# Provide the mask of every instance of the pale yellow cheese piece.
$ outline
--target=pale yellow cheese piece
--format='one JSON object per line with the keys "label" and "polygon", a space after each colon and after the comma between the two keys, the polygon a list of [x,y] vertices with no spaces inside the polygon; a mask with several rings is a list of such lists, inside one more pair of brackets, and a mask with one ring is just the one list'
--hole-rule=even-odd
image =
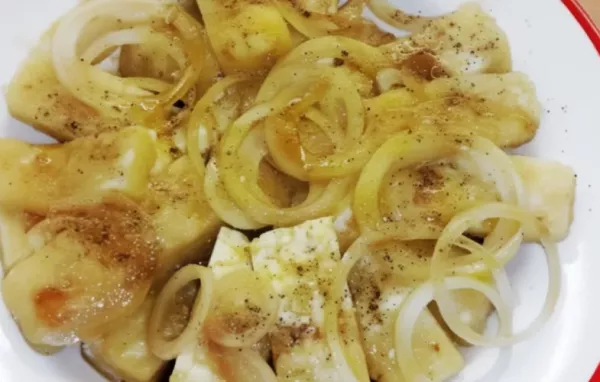
{"label": "pale yellow cheese piece", "polygon": [[[252,259],[255,271],[271,279],[273,287],[282,299],[277,327],[271,336],[275,369],[279,380],[286,381],[347,381],[348,376],[342,374],[334,360],[331,349],[325,335],[325,312],[324,307],[340,261],[340,256],[333,218],[325,218],[306,222],[295,227],[275,229],[262,235],[251,243]],[[360,381],[369,380],[351,298],[348,292],[343,300],[339,315],[340,335],[355,378]]]}

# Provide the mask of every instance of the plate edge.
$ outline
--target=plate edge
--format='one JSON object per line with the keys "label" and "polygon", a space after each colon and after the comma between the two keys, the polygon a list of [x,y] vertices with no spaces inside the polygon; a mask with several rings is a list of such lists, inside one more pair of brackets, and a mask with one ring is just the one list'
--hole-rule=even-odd
{"label": "plate edge", "polygon": [[[570,12],[583,29],[600,55],[600,29],[596,25],[590,16],[580,3],[578,0],[562,0],[562,2]],[[594,382],[599,382],[600,378],[598,381],[594,380]]]}
{"label": "plate edge", "polygon": [[[578,0],[562,0],[562,2],[580,25],[592,43],[599,54],[600,54],[600,30],[587,12],[579,2]],[[589,382],[600,382],[600,362],[591,378]]]}

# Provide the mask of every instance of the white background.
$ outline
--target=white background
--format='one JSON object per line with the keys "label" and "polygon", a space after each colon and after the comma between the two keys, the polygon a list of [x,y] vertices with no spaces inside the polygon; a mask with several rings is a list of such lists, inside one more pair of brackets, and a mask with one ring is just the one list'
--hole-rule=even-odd
{"label": "white background", "polygon": [[[536,84],[544,110],[542,125],[536,139],[522,151],[537,156],[558,160],[573,166],[578,175],[576,218],[570,237],[560,246],[564,278],[564,285],[558,310],[549,325],[535,337],[509,350],[473,349],[467,351],[468,367],[455,381],[514,382],[587,382],[600,358],[600,199],[600,58],[578,24],[558,0],[488,0],[479,2],[492,13],[509,36],[516,69],[527,73]],[[3,100],[5,87],[19,64],[44,30],[62,13],[74,4],[77,0],[3,0],[0,16],[0,103],[0,136],[19,137],[40,142],[43,136],[9,118]],[[0,381],[56,382],[61,381],[103,381],[82,359],[76,347],[52,357],[39,356],[27,347],[4,307],[0,303]],[[542,253],[536,247],[527,247],[510,266],[510,274],[521,303],[517,313],[517,324],[523,325],[536,314],[542,303],[546,286],[546,271]],[[433,14],[455,9],[460,0],[396,0],[396,4],[407,10]]]}

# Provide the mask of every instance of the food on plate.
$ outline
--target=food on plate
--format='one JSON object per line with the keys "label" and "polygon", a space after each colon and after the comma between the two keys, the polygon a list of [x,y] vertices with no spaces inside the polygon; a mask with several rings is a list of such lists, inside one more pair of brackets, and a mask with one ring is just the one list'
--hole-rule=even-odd
{"label": "food on plate", "polygon": [[12,157],[11,162],[2,164],[3,175],[8,179],[0,196],[3,204],[11,208],[4,213],[5,221],[3,229],[10,229],[11,240],[3,243],[3,261],[5,272],[3,283],[3,297],[28,340],[36,344],[65,345],[77,341],[76,336],[95,336],[106,331],[105,323],[135,312],[144,300],[151,286],[163,284],[176,268],[186,263],[200,260],[212,241],[220,223],[201,192],[203,179],[187,157],[173,158],[167,147],[145,128],[134,127],[82,138],[59,145],[39,146],[3,139],[4,152]]}
{"label": "food on plate", "polygon": [[409,56],[417,52],[434,55],[439,62],[439,70],[455,75],[470,73],[504,73],[512,71],[512,63],[509,44],[505,34],[492,17],[482,12],[480,6],[474,3],[465,4],[456,11],[441,17],[416,17],[400,11],[386,4],[387,0],[369,0],[370,9],[385,22],[412,32],[410,36],[396,40],[383,48],[385,53],[397,62],[402,62]]}
{"label": "food on plate", "polygon": [[257,70],[269,68],[277,59],[288,51],[291,45],[291,37],[287,24],[275,7],[267,2],[260,2],[240,0],[235,1],[199,0],[198,2],[210,41],[221,66],[228,73],[242,70]]}
{"label": "food on plate", "polygon": [[[427,272],[420,272],[419,267],[428,267],[429,254],[433,251],[434,241],[415,241],[409,242],[393,241],[388,243],[384,243],[368,252],[356,265],[349,278],[349,283],[356,306],[356,314],[361,326],[366,357],[372,379],[380,381],[388,381],[405,380],[401,370],[396,360],[394,340],[395,321],[399,306],[417,283],[427,278]],[[465,362],[457,347],[431,313],[425,310],[420,316],[414,331],[413,346],[420,363],[425,366],[428,374],[432,380],[443,380],[454,375],[464,367]],[[479,300],[476,306],[485,308],[485,319],[489,311],[489,306]]]}
{"label": "food on plate", "polygon": [[[468,74],[458,77],[445,77],[426,79],[420,93],[415,94],[414,89],[405,81],[411,81],[413,76],[423,81],[410,64],[408,68],[409,76],[394,69],[390,70],[379,78],[379,87],[388,90],[381,95],[370,99],[367,108],[368,112],[367,117],[370,123],[378,125],[380,129],[398,129],[398,118],[408,126],[421,125],[431,125],[445,129],[467,128],[490,140],[500,147],[516,147],[528,142],[535,136],[540,117],[540,107],[535,95],[535,88],[524,74],[515,72],[504,74]],[[431,63],[421,64],[416,68],[431,67]]]}
{"label": "food on plate", "polygon": [[60,141],[66,141],[106,131],[111,131],[122,125],[124,121],[117,117],[109,117],[99,112],[73,95],[58,79],[52,61],[52,37],[55,27],[51,29],[43,35],[35,48],[29,53],[29,57],[21,66],[11,82],[6,93],[6,100],[9,111],[12,116]]}
{"label": "food on plate", "polygon": [[106,333],[82,346],[82,354],[88,362],[109,379],[116,380],[123,379],[129,381],[151,381],[158,377],[168,364],[153,354],[147,342],[147,327],[155,300],[150,296],[139,309],[133,315],[122,320],[119,324],[112,327],[111,331]]}
{"label": "food on plate", "polygon": [[2,159],[2,174],[10,181],[3,184],[0,198],[4,203],[43,216],[56,204],[78,200],[82,203],[93,203],[107,193],[118,192],[134,200],[140,200],[145,194],[151,171],[156,161],[157,151],[151,134],[145,129],[138,127],[131,127],[117,132],[85,137],[59,145],[34,145],[15,140],[1,140],[2,152],[6,154]]}
{"label": "food on plate", "polygon": [[353,305],[345,279],[338,277],[341,260],[332,217],[309,221],[291,228],[279,228],[263,234],[252,243],[250,250],[255,272],[271,280],[274,290],[281,299],[278,321],[270,336],[275,370],[279,378],[297,380],[341,380],[356,378],[360,380],[369,379]]}
{"label": "food on plate", "polygon": [[[279,299],[268,280],[257,275],[252,270],[252,263],[249,251],[249,240],[242,233],[223,227],[219,233],[208,266],[214,276],[205,277],[206,269],[195,265],[189,265],[178,272],[169,282],[159,297],[159,304],[156,308],[150,328],[150,345],[155,352],[165,359],[177,357],[171,381],[219,380],[251,380],[262,381],[277,380],[275,375],[264,359],[269,356],[271,347],[265,335],[269,327],[262,323],[263,319],[271,322],[276,321]],[[200,278],[204,292],[208,289],[218,303],[194,307],[190,321],[177,339],[166,341],[161,337],[165,332],[160,330],[164,316],[168,316],[170,300],[181,297],[172,294],[180,289],[170,287],[183,285],[196,278]],[[193,326],[196,318],[196,313],[206,315],[209,307],[215,311],[207,320],[204,329],[207,336],[205,340],[190,343],[180,340],[184,336],[195,338],[198,328]]]}
{"label": "food on plate", "polygon": [[[524,73],[513,72],[507,36],[477,4],[465,4],[450,14],[434,17],[408,15],[382,0],[357,0],[247,1],[88,0],[77,5],[49,28],[15,75],[8,89],[7,103],[12,116],[57,139],[57,144],[41,145],[1,138],[0,144],[0,237],[3,300],[28,344],[46,355],[78,343],[86,360],[111,381],[149,382],[167,377],[172,381],[444,381],[460,373],[467,362],[460,353],[463,346],[510,346],[534,334],[552,316],[560,291],[560,262],[555,243],[567,237],[572,220],[576,177],[572,169],[558,162],[516,155],[509,151],[529,142],[537,135],[542,113],[534,85]],[[548,290],[542,310],[526,329],[516,332],[511,324],[515,304],[506,267],[526,241],[543,245],[548,265]],[[361,15],[368,8],[379,20],[408,33],[397,38]],[[498,333],[483,334],[491,314],[498,315]]]}

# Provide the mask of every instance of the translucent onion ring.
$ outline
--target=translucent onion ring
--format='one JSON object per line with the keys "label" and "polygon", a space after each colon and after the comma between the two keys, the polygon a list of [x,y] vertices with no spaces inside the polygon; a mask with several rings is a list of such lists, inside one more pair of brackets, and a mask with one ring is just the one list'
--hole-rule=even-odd
{"label": "translucent onion ring", "polygon": [[[559,259],[556,244],[543,238],[541,242],[545,250],[549,269],[549,287],[543,307],[538,316],[531,322],[527,328],[516,334],[499,334],[498,336],[490,338],[476,332],[467,325],[463,324],[458,315],[454,310],[452,301],[447,299],[449,296],[446,289],[436,289],[436,299],[441,314],[448,326],[455,334],[471,344],[479,346],[510,346],[522,341],[530,337],[541,329],[550,318],[555,309],[559,297],[561,272]],[[500,306],[493,300],[491,300],[497,312]],[[510,307],[504,303],[503,309],[510,311]]]}
{"label": "translucent onion ring", "polygon": [[166,91],[171,87],[171,84],[162,80],[148,77],[127,77],[126,82],[132,86],[145,90],[147,90],[151,93],[158,93]]}
{"label": "translucent onion ring", "polygon": [[197,170],[200,174],[204,173],[205,162],[208,158],[206,157],[210,150],[217,144],[220,132],[216,130],[214,118],[212,114],[214,103],[223,97],[229,87],[234,86],[248,79],[243,76],[235,75],[226,77],[211,86],[194,107],[187,126],[188,154]]}
{"label": "translucent onion ring", "polygon": [[[159,294],[151,316],[148,328],[148,343],[153,353],[158,357],[164,360],[170,360],[175,358],[186,349],[189,345],[196,343],[198,333],[206,318],[210,310],[213,296],[213,285],[214,283],[212,271],[205,267],[197,265],[187,265],[175,273],[169,280]],[[165,316],[168,305],[179,290],[189,283],[199,279],[201,283],[200,291],[194,302],[189,321],[186,327],[177,338],[170,340],[165,340],[161,334],[161,324]]]}
{"label": "translucent onion ring", "polygon": [[267,195],[259,184],[260,172],[260,164],[268,154],[268,148],[265,142],[263,131],[260,127],[254,127],[248,134],[242,143],[241,147],[237,152],[239,163],[244,163],[244,170],[240,178],[240,182],[244,184],[247,190],[258,198],[264,203],[268,205],[275,205],[271,198]]}
{"label": "translucent onion ring", "polygon": [[[311,183],[311,191],[308,196],[314,195],[299,205],[288,208],[279,208],[268,202],[268,198],[256,183],[256,179],[247,180],[248,175],[258,171],[251,166],[259,166],[255,161],[250,163],[242,157],[242,146],[255,124],[268,116],[282,111],[289,106],[291,101],[306,93],[312,84],[302,81],[289,87],[271,101],[255,106],[239,118],[225,133],[220,146],[218,160],[223,170],[223,181],[229,195],[238,206],[250,217],[260,223],[284,226],[318,217],[327,215],[348,192],[352,179],[345,178],[332,180],[317,194],[312,191],[313,185],[320,187],[323,185]],[[258,150],[249,150],[255,152]]]}
{"label": "translucent onion ring", "polygon": [[340,126],[332,124],[330,121],[324,114],[324,113],[315,108],[311,108],[302,116],[316,124],[332,143],[334,147],[341,146],[347,138],[345,136],[345,131],[341,131]]}
{"label": "translucent onion ring", "polygon": [[322,15],[316,14],[311,14],[310,20],[301,14],[299,10],[288,0],[275,0],[274,3],[283,18],[299,32],[303,35],[310,38],[315,38],[325,36],[339,28],[335,23]]}
{"label": "translucent onion ring", "polygon": [[[318,78],[328,84],[322,98],[318,94],[314,101],[321,101],[321,98],[334,99],[338,99],[343,101],[347,118],[347,128],[344,134],[350,142],[361,136],[364,132],[365,127],[364,122],[364,109],[362,105],[362,100],[355,85],[345,72],[326,67],[316,64],[311,65],[304,64],[302,65],[291,65],[276,69],[271,71],[270,78],[275,82],[275,86],[263,84],[261,87],[257,96],[257,102],[264,102],[269,100],[276,96],[281,90],[298,79],[311,78]],[[310,109],[301,111],[308,113]],[[304,95],[303,99],[308,96]]]}
{"label": "translucent onion ring", "polygon": [[[52,42],[52,55],[54,67],[59,81],[76,97],[83,102],[95,108],[101,108],[106,114],[119,118],[123,117],[122,111],[131,111],[130,117],[139,122],[148,122],[150,117],[165,117],[152,112],[161,112],[166,113],[174,102],[184,96],[193,86],[199,74],[203,61],[202,52],[204,48],[201,37],[201,26],[181,8],[175,5],[152,0],[134,0],[123,2],[116,0],[99,0],[92,2],[82,3],[64,16],[57,26]],[[175,28],[175,34],[182,41],[188,63],[178,82],[165,91],[157,95],[149,94],[144,90],[128,84],[127,79],[121,79],[92,66],[87,62],[81,60],[77,52],[79,39],[82,38],[82,32],[91,21],[104,18],[118,18],[124,25],[150,23],[158,20],[171,25]],[[141,29],[136,29],[140,41],[149,36]],[[125,35],[123,42],[130,43],[136,42],[134,36],[127,37],[124,31]],[[105,43],[110,42],[110,34],[101,39]],[[107,27],[115,27],[108,22]],[[95,28],[96,32],[100,32],[101,28]]]}
{"label": "translucent onion ring", "polygon": [[[95,9],[102,5],[113,5],[100,15],[103,16],[111,16],[118,11],[128,11],[136,16],[131,15],[127,18],[122,20],[123,22],[136,23],[148,21],[152,19],[151,14],[155,13],[158,3],[153,1],[147,0],[134,1],[126,4],[120,7],[109,0],[86,3],[86,6],[81,6],[74,9],[62,18],[53,37],[53,57],[55,69],[58,77],[65,86],[70,89],[76,85],[70,86],[71,82],[77,81],[79,76],[75,76],[68,70],[73,68],[66,65],[61,65],[65,60],[72,66],[84,66],[86,63],[76,64],[82,59],[77,59],[76,47],[80,37],[80,33],[73,33],[73,29],[79,32],[94,18],[98,16]],[[124,31],[128,36],[122,36],[121,40],[125,43],[138,43],[142,40],[139,35],[140,30]],[[118,83],[120,79],[115,79],[111,75],[110,80],[110,84]],[[59,36],[61,41],[57,40]],[[98,73],[101,70],[96,69]]]}
{"label": "translucent onion ring", "polygon": [[[462,268],[464,274],[472,274],[491,271],[493,277],[498,291],[509,307],[514,307],[515,297],[506,272],[499,260],[510,259],[516,255],[519,249],[523,239],[523,232],[517,225],[517,232],[513,235],[507,235],[506,229],[510,231],[513,228],[514,222],[505,220],[501,220],[497,223],[504,227],[498,227],[487,237],[482,245],[464,236],[459,237],[454,245],[469,251],[469,255],[459,257],[458,259],[453,259],[449,268],[455,274],[460,274],[456,270]],[[479,270],[475,264],[478,262],[485,264]],[[447,270],[444,274],[451,274]],[[459,260],[462,265],[458,264]]]}
{"label": "translucent onion ring", "polygon": [[265,360],[260,355],[257,351],[245,348],[246,349],[232,349],[224,348],[218,353],[224,358],[224,362],[229,368],[234,369],[235,380],[244,381],[278,382],[278,379],[273,370]]}
{"label": "translucent onion ring", "polygon": [[[326,338],[330,347],[335,361],[337,365],[337,370],[341,372],[340,380],[347,381],[369,381],[369,375],[361,375],[360,370],[367,370],[366,364],[364,359],[349,359],[349,356],[345,350],[340,337],[338,318],[342,303],[347,290],[347,283],[348,277],[351,271],[361,258],[369,252],[367,240],[365,237],[359,237],[350,247],[343,256],[340,264],[338,267],[334,281],[331,286],[325,308],[325,320],[324,325]],[[358,366],[353,368],[352,365]]]}
{"label": "translucent onion ring", "polygon": [[[490,219],[497,218],[517,222],[527,231],[540,230],[537,219],[521,208],[503,203],[489,203],[459,213],[451,220],[438,237],[431,261],[432,271],[432,277],[442,277],[451,248],[455,245],[457,238],[462,236],[472,225]],[[510,238],[503,244],[511,250],[496,252],[496,260],[498,266],[504,266],[514,255],[515,251],[523,237],[523,229],[510,233],[514,226],[507,227],[503,227],[502,231],[495,234],[502,238]],[[483,259],[471,263],[463,260],[469,256],[458,257],[467,265],[460,266],[454,265],[452,269],[457,273],[472,273],[490,270]],[[487,248],[491,251],[496,248]],[[494,240],[494,245],[499,240]]]}
{"label": "translucent onion ring", "polygon": [[[412,339],[416,324],[421,314],[434,299],[438,288],[446,293],[453,290],[470,289],[475,290],[485,295],[493,304],[498,314],[500,324],[499,333],[504,336],[512,331],[512,319],[511,312],[504,302],[502,298],[494,288],[483,282],[473,278],[463,277],[448,277],[441,281],[439,286],[431,282],[425,283],[413,290],[402,303],[395,325],[395,349],[396,359],[401,370],[407,380],[412,381],[426,381],[433,382],[426,375],[421,372],[421,368],[414,354]],[[451,304],[453,300],[447,300]]]}
{"label": "translucent onion ring", "polygon": [[[486,270],[491,270],[499,290],[506,300],[515,300],[503,265],[515,256],[523,240],[523,231],[519,222],[508,219],[500,219],[492,231],[485,239],[483,246],[473,243],[477,248],[468,249],[472,254],[455,260],[452,268],[455,272],[464,273],[469,273]],[[511,205],[522,206],[526,198],[522,181],[511,160],[507,154],[485,138],[475,137],[472,141],[470,150],[461,152],[454,159],[461,169],[465,169],[484,181],[492,183],[499,192],[502,201]],[[451,226],[459,220],[454,220],[444,230],[452,230]],[[475,261],[469,260],[477,257],[476,252],[480,252],[479,260]],[[459,228],[454,234],[463,235]],[[455,236],[460,240],[464,240],[464,236]],[[457,264],[460,260],[462,265]]]}
{"label": "translucent onion ring", "polygon": [[330,35],[334,35],[349,29],[362,29],[369,21],[362,17],[366,0],[348,0],[340,7],[337,0],[332,0],[327,12],[319,11],[311,11],[311,9],[302,9],[291,0],[275,0],[274,3],[284,19],[300,33],[305,36],[312,39]]}
{"label": "translucent onion ring", "polygon": [[[276,64],[272,71],[274,72],[282,67],[292,64],[304,64],[329,63],[328,59],[337,59],[342,60],[374,80],[381,69],[393,66],[393,62],[384,55],[379,49],[354,39],[340,36],[328,36],[309,40],[301,44],[291,51]],[[270,75],[266,78],[263,86],[265,90],[280,87]]]}
{"label": "translucent onion ring", "polygon": [[[454,333],[473,345],[486,346],[507,346],[520,341],[530,336],[541,328],[550,317],[556,306],[560,292],[561,278],[560,264],[556,244],[542,236],[541,244],[545,250],[548,267],[548,279],[549,285],[544,305],[540,313],[530,326],[519,334],[508,336],[500,336],[490,339],[477,333],[460,321],[457,315],[453,313],[452,304],[448,294],[442,290],[436,291],[436,300],[443,318]],[[546,227],[541,227],[537,219],[518,207],[500,203],[490,203],[459,214],[450,222],[438,240],[431,260],[432,278],[436,280],[443,279],[441,262],[445,259],[454,240],[473,224],[492,218],[497,218],[517,221],[525,230],[532,229],[541,230],[543,234]],[[508,259],[499,259],[500,262]],[[496,303],[491,301],[497,307]]]}
{"label": "translucent onion ring", "polygon": [[408,240],[423,239],[435,239],[439,236],[440,228],[436,225],[422,225],[416,230],[403,221],[393,222],[387,222],[383,219],[379,204],[379,191],[386,175],[392,166],[399,168],[408,168],[439,159],[452,156],[469,148],[471,140],[464,135],[425,129],[418,129],[414,131],[410,130],[398,133],[387,140],[375,153],[363,168],[356,187],[353,208],[356,220],[362,233],[379,236],[395,237],[399,235],[398,239]]}
{"label": "translucent onion ring", "polygon": [[195,106],[187,126],[188,153],[197,170],[204,178],[204,192],[210,206],[224,222],[238,229],[252,230],[264,227],[264,225],[255,221],[247,216],[229,197],[222,182],[216,156],[213,156],[205,168],[205,163],[210,152],[218,145],[218,141],[222,132],[218,130],[213,113],[214,104],[226,95],[227,89],[248,80],[244,75],[231,75],[214,84],[204,95]]}
{"label": "translucent onion ring", "polygon": [[207,200],[210,206],[220,219],[226,223],[238,229],[249,230],[253,230],[260,229],[266,225],[259,223],[248,217],[245,214],[229,197],[219,174],[219,168],[216,157],[212,157],[207,166],[204,181],[204,191]]}
{"label": "translucent onion ring", "polygon": [[366,4],[376,17],[386,23],[401,30],[413,32],[417,32],[425,28],[429,22],[435,19],[435,17],[427,17],[407,14],[401,10],[395,7],[386,0],[368,0]]}
{"label": "translucent onion ring", "polygon": [[[522,180],[513,163],[507,154],[487,139],[477,138],[473,141],[470,151],[461,152],[455,160],[461,168],[469,170],[482,180],[492,183],[498,191],[503,202],[522,207],[526,201],[526,197]],[[523,240],[524,234],[519,222],[504,219],[500,219],[485,240],[482,248],[488,252],[483,257],[492,273],[498,290],[508,306],[513,307],[516,299],[511,287],[507,274],[503,266],[516,255]],[[489,264],[490,259],[495,259],[496,264]],[[474,267],[475,263],[468,265]]]}
{"label": "translucent onion ring", "polygon": [[[287,129],[288,135],[282,134],[281,128],[287,123],[282,117],[270,117],[278,120],[265,123],[265,129],[266,141],[275,164],[283,171],[299,180],[326,180],[333,178],[349,176],[359,171],[367,160],[375,141],[370,135],[363,136],[365,119],[363,103],[357,89],[345,73],[331,68],[325,68],[314,65],[306,67],[291,66],[278,70],[282,73],[276,73],[275,78],[295,78],[299,72],[300,76],[319,77],[328,83],[328,87],[325,93],[331,106],[337,107],[335,100],[341,100],[346,114],[346,130],[338,126],[335,130],[344,132],[344,143],[332,154],[319,156],[315,158],[306,159],[295,129]],[[315,102],[320,100],[322,91],[305,94],[301,103],[308,98]],[[258,97],[259,101],[277,89],[270,89],[266,91],[261,89]],[[297,141],[296,145],[292,144],[293,140]],[[286,86],[284,81],[280,86]],[[303,114],[304,110],[298,113]]]}
{"label": "translucent onion ring", "polygon": [[100,57],[104,56],[105,52],[109,51],[117,47],[125,45],[134,45],[144,43],[148,43],[158,46],[162,49],[166,49],[170,57],[176,62],[179,67],[184,67],[187,59],[181,48],[176,40],[174,41],[165,35],[157,33],[151,26],[143,25],[121,30],[108,32],[91,43],[81,56],[84,62],[92,64]]}
{"label": "translucent onion ring", "polygon": [[[492,248],[489,254],[495,257],[496,262],[512,259],[517,255],[524,238],[524,233],[519,222],[503,219],[499,219],[492,232],[484,239],[484,248]],[[502,265],[495,268],[491,268],[496,286],[500,294],[511,309],[516,305],[516,296],[512,289],[506,270]]]}
{"label": "translucent onion ring", "polygon": [[[207,338],[220,345],[230,348],[251,348],[272,331],[279,316],[280,299],[274,290],[270,279],[266,279],[248,268],[233,271],[224,275],[215,281],[215,299],[211,306],[211,311],[205,323],[204,332]],[[230,309],[240,308],[238,311]]]}
{"label": "translucent onion ring", "polygon": [[526,201],[526,196],[522,180],[519,174],[516,170],[513,162],[507,154],[491,141],[485,138],[476,137],[472,141],[470,150],[461,152],[455,159],[460,168],[466,170],[481,179],[489,183],[492,183],[498,191],[503,202],[519,206],[523,206]]}

